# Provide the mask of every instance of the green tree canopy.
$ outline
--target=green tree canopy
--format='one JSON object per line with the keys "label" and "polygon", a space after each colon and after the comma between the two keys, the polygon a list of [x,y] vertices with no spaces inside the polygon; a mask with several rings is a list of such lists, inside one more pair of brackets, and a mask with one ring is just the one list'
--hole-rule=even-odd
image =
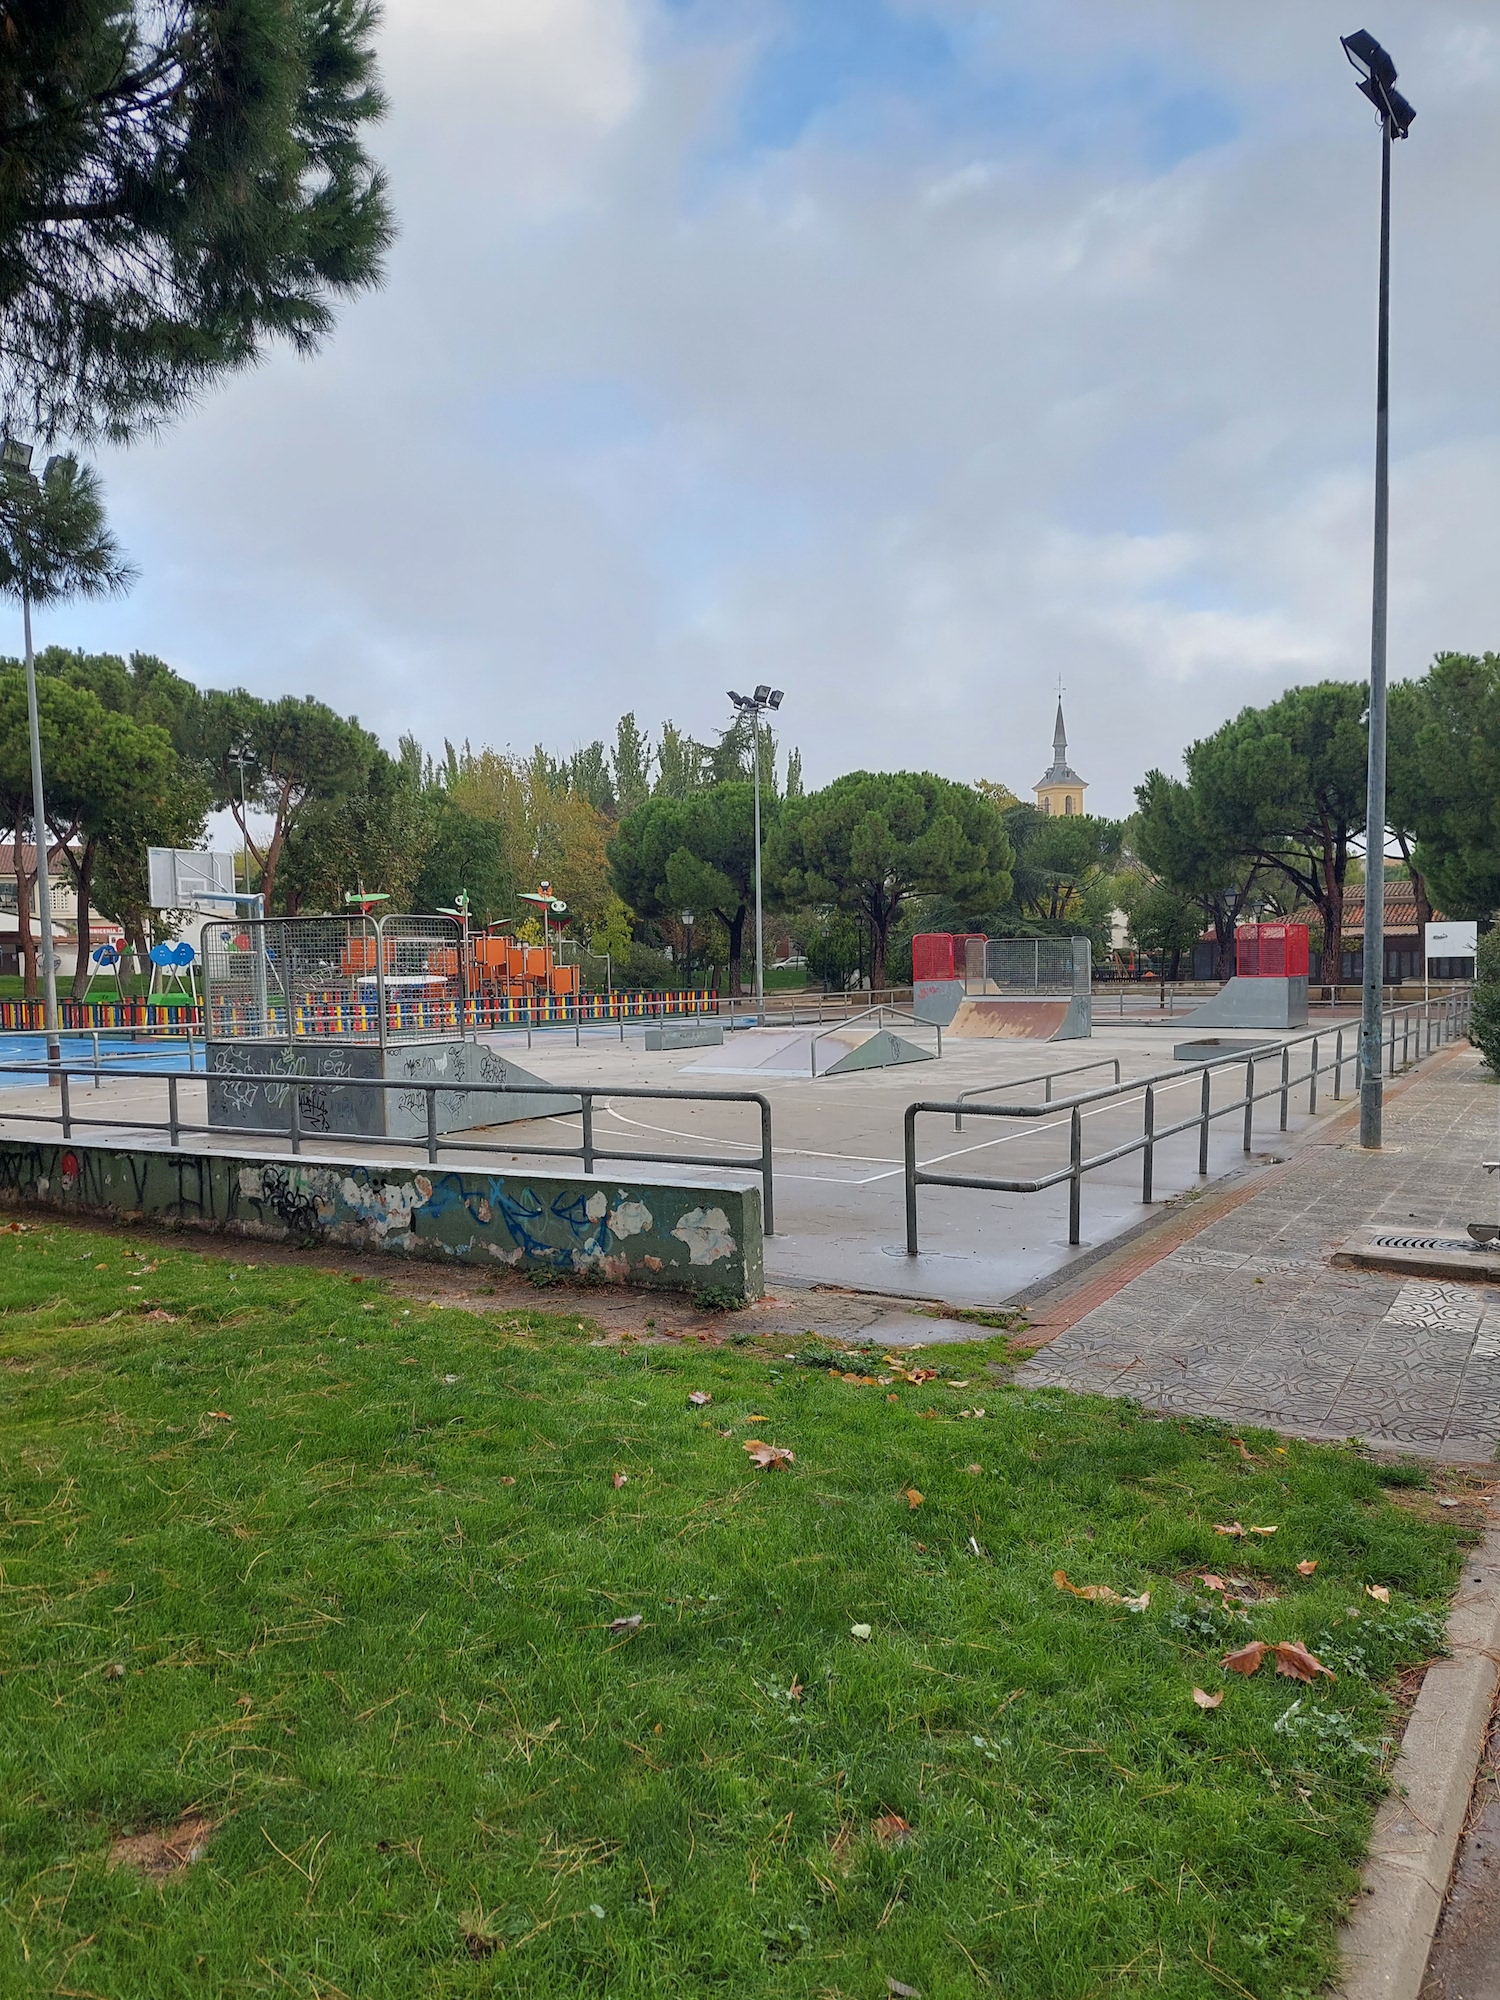
{"label": "green tree canopy", "polygon": [[1011,897],[1013,848],[1000,813],[973,789],[929,773],[854,773],[785,807],[768,844],[766,873],[784,900],[805,904],[831,903],[868,921],[872,940],[871,985],[883,986],[891,927],[904,901],[913,894],[945,894],[967,909],[992,912]]}
{"label": "green tree canopy", "polygon": [[306,354],[331,328],[331,301],[376,281],[391,228],[383,176],[362,150],[362,129],[382,111],[372,48],[377,8],[364,0],[7,0],[0,43],[0,395],[7,427],[123,438],[176,410],[224,372],[249,365],[277,338]]}
{"label": "green tree canopy", "polygon": [[1447,916],[1484,917],[1500,910],[1500,653],[1439,655],[1422,681],[1392,688],[1389,782],[1393,824],[1416,837],[1413,863]]}
{"label": "green tree canopy", "polygon": [[[191,720],[191,741],[195,759],[209,786],[213,807],[232,811],[246,850],[258,869],[260,889],[270,909],[282,853],[300,818],[312,804],[333,805],[364,788],[381,748],[373,734],[314,698],[287,696],[272,702],[235,690],[204,693]],[[271,818],[271,834],[263,841],[251,835],[251,823],[256,812]]]}
{"label": "green tree canopy", "polygon": [[1263,874],[1279,875],[1298,896],[1319,908],[1327,950],[1337,953],[1343,929],[1343,905],[1351,839],[1365,828],[1367,689],[1361,684],[1330,681],[1293,689],[1264,708],[1247,708],[1209,737],[1192,744],[1186,755],[1189,784],[1203,816],[1223,848],[1237,850],[1260,865]]}
{"label": "green tree canopy", "polygon": [[1116,901],[1115,878],[1122,862],[1124,823],[1090,815],[1047,815],[1032,804],[1014,803],[1001,814],[1014,851],[1012,874],[1015,916],[1001,913],[1008,929],[1088,936],[1097,952],[1107,949],[1110,921]]}
{"label": "green tree canopy", "polygon": [[1134,848],[1139,858],[1165,888],[1191,901],[1202,925],[1213,927],[1216,941],[1214,976],[1221,981],[1233,977],[1235,912],[1247,902],[1261,863],[1255,855],[1245,853],[1201,789],[1152,770],[1136,790],[1137,812],[1133,827]]}
{"label": "green tree canopy", "polygon": [[611,873],[618,895],[642,917],[666,916],[688,908],[717,915],[728,935],[730,992],[742,991],[743,932],[755,889],[752,785],[742,780],[719,783],[679,798],[659,794],[646,801],[620,824],[609,851]]}
{"label": "green tree canopy", "polygon": [[476,816],[440,792],[432,802],[425,843],[412,891],[412,908],[424,912],[456,907],[458,894],[465,890],[470,898],[470,924],[481,929],[513,910],[518,886],[509,867],[502,828],[496,821]]}
{"label": "green tree canopy", "polygon": [[1202,930],[1202,913],[1197,901],[1167,884],[1139,876],[1123,891],[1123,905],[1128,919],[1131,941],[1138,950],[1161,955],[1168,978],[1177,978],[1183,953],[1191,954]]}

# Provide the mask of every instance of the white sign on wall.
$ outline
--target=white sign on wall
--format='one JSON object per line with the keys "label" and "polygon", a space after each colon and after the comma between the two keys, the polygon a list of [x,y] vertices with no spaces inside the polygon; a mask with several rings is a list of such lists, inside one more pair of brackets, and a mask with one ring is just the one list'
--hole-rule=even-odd
{"label": "white sign on wall", "polygon": [[1477,923],[1473,921],[1446,921],[1429,923],[1425,928],[1426,942],[1426,956],[1429,960],[1443,958],[1473,958],[1477,951]]}

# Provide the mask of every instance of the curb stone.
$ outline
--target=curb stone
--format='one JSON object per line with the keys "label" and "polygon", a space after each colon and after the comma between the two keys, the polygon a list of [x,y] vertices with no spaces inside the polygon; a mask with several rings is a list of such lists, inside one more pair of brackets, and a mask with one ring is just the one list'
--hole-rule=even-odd
{"label": "curb stone", "polygon": [[1446,1631],[1452,1655],[1430,1666],[1412,1711],[1392,1775],[1392,1791],[1379,1807],[1362,1878],[1363,1892],[1340,1936],[1344,1973],[1334,1990],[1339,2000],[1418,2000],[1430,1950],[1449,1884],[1500,1675],[1500,1523],[1493,1520],[1482,1543],[1466,1559]]}

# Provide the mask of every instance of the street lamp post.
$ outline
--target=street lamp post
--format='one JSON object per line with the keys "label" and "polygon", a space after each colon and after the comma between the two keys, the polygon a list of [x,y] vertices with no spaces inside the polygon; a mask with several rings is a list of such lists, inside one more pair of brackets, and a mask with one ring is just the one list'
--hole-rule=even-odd
{"label": "street lamp post", "polygon": [[[49,1082],[60,1081],[60,1027],[48,857],[48,844],[29,586],[23,577],[21,590],[24,633],[24,656],[32,788],[34,846],[37,862],[37,897],[43,969],[44,1015]],[[32,447],[7,436],[0,451],[5,477],[36,483],[31,469]]]}
{"label": "street lamp post", "polygon": [[1389,293],[1391,142],[1406,137],[1415,114],[1409,102],[1394,88],[1397,70],[1390,56],[1366,30],[1340,39],[1346,55],[1359,74],[1358,88],[1377,109],[1382,129],[1381,194],[1377,329],[1376,433],[1371,655],[1368,744],[1365,884],[1362,985],[1360,1145],[1378,1150],[1382,1142],[1383,1088],[1382,1014],[1384,957],[1384,867],[1386,800],[1389,357]]}
{"label": "street lamp post", "polygon": [[753,721],[754,865],[756,941],[756,991],[757,1021],[763,1024],[765,1020],[760,791],[759,723],[763,712],[778,709],[784,697],[782,690],[774,690],[767,684],[760,684],[749,697],[728,690],[729,698],[740,714],[751,714]]}
{"label": "street lamp post", "polygon": [[685,938],[683,981],[685,989],[691,989],[692,949],[693,928],[695,919],[693,910],[685,909],[680,912]]}

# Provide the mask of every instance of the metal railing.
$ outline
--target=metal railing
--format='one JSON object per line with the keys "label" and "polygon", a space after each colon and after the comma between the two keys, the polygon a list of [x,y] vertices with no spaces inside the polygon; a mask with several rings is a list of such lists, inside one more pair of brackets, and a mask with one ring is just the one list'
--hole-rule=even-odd
{"label": "metal railing", "polygon": [[[329,1084],[333,1079],[235,1070],[233,1081],[272,1085],[284,1094],[287,1105],[286,1137],[291,1155],[300,1155],[307,1137],[342,1147],[347,1144],[424,1147],[428,1163],[437,1165],[440,1153],[504,1154],[579,1159],[586,1174],[593,1174],[599,1162],[630,1162],[757,1172],[762,1180],[763,1234],[774,1234],[773,1150],[770,1101],[762,1094],[748,1091],[546,1084],[534,1081],[512,1084],[349,1077],[336,1078],[338,1090],[398,1091],[404,1098],[420,1092],[425,1100],[425,1137],[407,1139],[354,1131],[307,1133],[302,1124],[303,1087]],[[596,1102],[616,1099],[754,1104],[759,1109],[760,1145],[758,1154],[716,1155],[622,1150],[598,1146],[594,1136]],[[129,1081],[160,1080],[167,1084],[167,1118],[85,1115],[72,1109],[71,1086],[80,1070],[41,1064],[0,1064],[0,1074],[38,1074],[55,1080],[60,1094],[56,1109],[35,1113],[7,1107],[0,1113],[0,1130],[10,1122],[59,1125],[65,1142],[80,1128],[164,1132],[175,1149],[184,1134],[234,1135],[264,1140],[284,1136],[261,1127],[201,1123],[182,1117],[179,1089],[185,1073],[174,1070],[134,1071]],[[559,1097],[578,1107],[582,1130],[578,1146],[540,1144],[528,1139],[463,1141],[440,1132],[438,1099],[473,1095]],[[188,1080],[212,1083],[214,1075],[196,1072]]]}
{"label": "metal railing", "polygon": [[[1255,1104],[1279,1097],[1279,1130],[1287,1130],[1290,1092],[1307,1085],[1309,1117],[1316,1113],[1319,1077],[1332,1073],[1334,1102],[1341,1099],[1344,1068],[1352,1067],[1356,1092],[1359,1084],[1358,1023],[1334,1029],[1327,1026],[1202,1063],[1198,1111],[1190,1117],[1158,1129],[1155,1117],[1158,1086],[1179,1087],[1187,1080],[1179,1067],[1040,1105],[998,1106],[922,1099],[908,1105],[903,1126],[907,1255],[919,1255],[917,1189],[925,1185],[1022,1194],[1038,1193],[1067,1182],[1069,1186],[1069,1245],[1080,1243],[1083,1175],[1139,1152],[1142,1156],[1142,1204],[1152,1201],[1156,1147],[1193,1129],[1199,1134],[1197,1174],[1208,1176],[1210,1125],[1215,1119],[1243,1114],[1243,1152],[1251,1153]],[[1063,1168],[1026,1180],[936,1173],[917,1166],[915,1121],[920,1114],[957,1115],[964,1111],[981,1118],[1038,1119],[1060,1110],[1069,1113],[1069,1159]],[[1464,1033],[1471,1013],[1471,996],[1465,992],[1434,1006],[1419,1001],[1387,1011],[1384,1041],[1387,1074],[1396,1074],[1398,1027],[1404,1068]],[[1084,1107],[1127,1102],[1138,1095],[1143,1103],[1142,1132],[1137,1136],[1085,1159],[1083,1152],[1082,1118]],[[1244,1070],[1243,1093],[1218,1106],[1211,1101],[1214,1075],[1237,1068]],[[1278,1062],[1279,1075],[1269,1088],[1256,1090],[1256,1065],[1269,1059]],[[1310,1043],[1309,1070],[1292,1078],[1291,1050]],[[1332,1038],[1333,1059],[1321,1063],[1318,1050]],[[1346,1034],[1355,1047],[1346,1055]]]}
{"label": "metal railing", "polygon": [[[1110,1057],[1022,1078],[974,1086],[959,1092],[955,1102],[961,1107],[976,1097],[997,1091],[1018,1089],[1038,1083],[1046,1085],[1044,1102],[1050,1104],[1052,1100],[1052,1082],[1058,1078],[1079,1074],[1098,1067],[1112,1066],[1117,1085],[1121,1079],[1121,1060],[1117,1057]],[[955,1113],[954,1131],[962,1131],[962,1109]]]}
{"label": "metal railing", "polygon": [[910,1026],[936,1030],[936,1056],[940,1059],[942,1052],[942,1029],[940,1024],[922,1020],[912,1012],[881,1003],[864,1009],[829,1026],[813,1036],[809,1045],[810,1074],[817,1078],[817,1046],[820,1041],[872,1015],[876,1017],[875,1024],[877,1031],[887,1015]]}

